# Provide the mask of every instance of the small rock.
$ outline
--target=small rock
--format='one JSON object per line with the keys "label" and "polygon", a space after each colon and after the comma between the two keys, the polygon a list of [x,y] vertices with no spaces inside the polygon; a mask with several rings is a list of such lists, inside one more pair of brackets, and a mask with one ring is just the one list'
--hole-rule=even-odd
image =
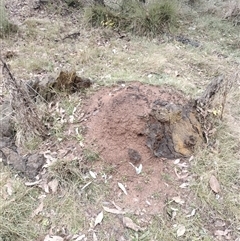
{"label": "small rock", "polygon": [[36,177],[41,170],[43,165],[45,164],[45,157],[41,154],[32,154],[34,155],[30,155],[27,160],[25,169],[26,174],[29,178],[33,178]]}
{"label": "small rock", "polygon": [[129,148],[128,150],[128,154],[130,161],[134,164],[136,164],[140,162],[141,160],[141,156],[138,151],[137,151],[133,149]]}

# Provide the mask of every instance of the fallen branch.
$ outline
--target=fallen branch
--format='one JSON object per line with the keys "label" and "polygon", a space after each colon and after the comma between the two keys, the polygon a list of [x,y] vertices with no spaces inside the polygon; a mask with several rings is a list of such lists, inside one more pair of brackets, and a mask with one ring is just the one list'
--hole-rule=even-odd
{"label": "fallen branch", "polygon": [[47,137],[48,132],[42,121],[42,117],[44,113],[42,113],[33,101],[29,95],[27,88],[26,90],[26,85],[21,82],[23,81],[17,81],[14,77],[9,68],[4,60],[0,56],[0,60],[3,65],[2,70],[4,78],[4,84],[10,95],[11,99],[11,105],[13,109],[14,113],[13,121],[17,132],[17,137],[18,141],[22,143],[22,142],[30,139],[36,136],[43,138]]}

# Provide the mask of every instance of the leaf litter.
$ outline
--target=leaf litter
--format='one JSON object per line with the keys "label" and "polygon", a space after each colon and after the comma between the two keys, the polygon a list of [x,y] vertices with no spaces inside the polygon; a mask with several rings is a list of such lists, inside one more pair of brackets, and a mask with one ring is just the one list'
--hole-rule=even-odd
{"label": "leaf litter", "polygon": [[97,216],[95,220],[94,227],[101,223],[103,219],[104,215],[103,216],[103,211],[101,211]]}
{"label": "leaf litter", "polygon": [[123,217],[123,220],[122,218],[124,226],[137,232],[139,231],[143,231],[143,229],[139,226],[133,222],[133,220],[128,217]]}
{"label": "leaf litter", "polygon": [[59,183],[57,179],[54,179],[48,183],[48,185],[53,194],[57,192],[58,187]]}
{"label": "leaf litter", "polygon": [[122,190],[125,195],[128,195],[125,187],[122,183],[118,182],[118,187]]}
{"label": "leaf litter", "polygon": [[121,210],[110,208],[103,206],[103,208],[106,212],[114,214],[125,214],[125,212]]}
{"label": "leaf litter", "polygon": [[186,229],[184,225],[179,225],[177,231],[177,237],[180,237],[184,235],[186,231]]}
{"label": "leaf litter", "polygon": [[186,202],[179,196],[175,196],[177,197],[173,197],[172,200],[177,203],[181,205],[182,205]]}
{"label": "leaf litter", "polygon": [[217,194],[221,191],[219,182],[215,176],[213,175],[212,174],[209,180],[209,182],[210,188],[211,188],[213,192]]}

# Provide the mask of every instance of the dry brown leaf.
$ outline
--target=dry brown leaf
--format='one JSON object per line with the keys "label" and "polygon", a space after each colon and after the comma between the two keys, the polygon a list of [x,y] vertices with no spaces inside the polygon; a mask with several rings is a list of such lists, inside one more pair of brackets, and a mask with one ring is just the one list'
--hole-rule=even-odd
{"label": "dry brown leaf", "polygon": [[123,217],[123,222],[124,226],[137,232],[140,231],[142,231],[142,228],[140,227],[132,221],[133,220],[127,217]]}
{"label": "dry brown leaf", "polygon": [[103,208],[106,212],[116,214],[125,214],[125,212],[117,209],[114,209],[106,207],[103,206]]}
{"label": "dry brown leaf", "polygon": [[217,179],[213,174],[210,178],[209,183],[210,187],[215,193],[219,193],[220,191],[220,185]]}
{"label": "dry brown leaf", "polygon": [[56,193],[58,186],[59,183],[57,179],[54,179],[48,183],[49,188],[52,190],[52,193]]}

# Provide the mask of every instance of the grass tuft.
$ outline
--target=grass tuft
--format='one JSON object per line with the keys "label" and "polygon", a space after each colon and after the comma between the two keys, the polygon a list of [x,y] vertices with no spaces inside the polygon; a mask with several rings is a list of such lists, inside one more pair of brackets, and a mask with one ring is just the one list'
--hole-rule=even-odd
{"label": "grass tuft", "polygon": [[[6,167],[0,166],[0,173],[1,171],[0,180],[0,236],[0,240],[6,241],[17,240],[35,240],[39,227],[37,225],[33,225],[31,217],[33,210],[36,208],[37,198],[40,193],[38,189],[26,187],[19,178],[15,178],[7,175],[8,171]],[[6,188],[6,184],[12,191],[12,195],[7,195]]]}
{"label": "grass tuft", "polygon": [[94,27],[102,27],[114,29],[120,31],[128,31],[140,36],[147,36],[154,37],[163,32],[170,27],[176,24],[177,16],[178,18],[176,3],[172,1],[167,0],[150,2],[148,5],[144,6],[141,2],[134,0],[128,1],[124,0],[119,8],[112,8],[108,6],[94,5],[86,9],[85,15],[85,19],[87,23]]}
{"label": "grass tuft", "polygon": [[80,162],[79,160],[70,160],[72,161],[66,160],[59,160],[50,167],[49,172],[51,177],[54,178],[55,178],[60,181],[61,186],[63,186],[64,187],[73,185],[74,183],[80,185],[85,183],[84,177],[84,173],[81,171]]}

